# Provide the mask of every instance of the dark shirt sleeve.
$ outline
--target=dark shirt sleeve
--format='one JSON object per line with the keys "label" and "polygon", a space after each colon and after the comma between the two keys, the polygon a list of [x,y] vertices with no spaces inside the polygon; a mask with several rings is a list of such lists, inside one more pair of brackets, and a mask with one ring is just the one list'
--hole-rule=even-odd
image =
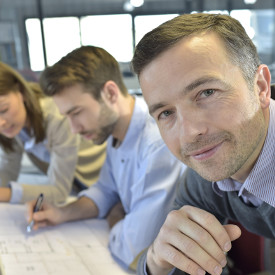
{"label": "dark shirt sleeve", "polygon": [[203,209],[215,215],[218,220],[223,224],[225,223],[227,219],[217,211],[219,205],[222,205],[224,198],[217,195],[214,191],[212,187],[212,182],[206,180],[193,170],[191,168],[187,168],[181,179],[177,188],[176,198],[174,204],[174,209],[179,209],[185,205],[189,205]]}

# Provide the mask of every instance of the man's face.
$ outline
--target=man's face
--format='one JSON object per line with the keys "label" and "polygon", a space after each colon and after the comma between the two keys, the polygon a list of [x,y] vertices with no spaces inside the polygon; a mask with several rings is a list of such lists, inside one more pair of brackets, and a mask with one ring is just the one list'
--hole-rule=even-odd
{"label": "man's face", "polygon": [[118,115],[113,111],[102,101],[98,101],[93,98],[90,94],[84,91],[83,85],[77,84],[70,87],[64,89],[58,94],[53,96],[53,98],[58,107],[61,114],[65,115],[69,119],[71,127],[72,132],[81,134],[85,138],[91,140],[96,144],[99,145],[105,142],[108,137],[112,134],[115,126],[118,119]]}
{"label": "man's face", "polygon": [[167,145],[174,155],[196,171],[203,177],[211,181],[219,180],[236,175],[241,178],[246,175],[254,164],[264,142],[267,126],[266,117],[263,113],[259,99],[257,84],[254,91],[250,91],[239,68],[231,63],[226,53],[222,41],[213,33],[196,36],[185,38],[174,46],[163,53],[145,67],[140,76],[140,82],[144,97],[154,118],[157,122],[162,136]]}

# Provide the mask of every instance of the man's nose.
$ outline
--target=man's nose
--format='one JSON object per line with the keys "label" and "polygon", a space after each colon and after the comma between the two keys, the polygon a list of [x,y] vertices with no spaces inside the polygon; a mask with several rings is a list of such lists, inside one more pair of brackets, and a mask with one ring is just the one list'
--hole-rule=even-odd
{"label": "man's nose", "polygon": [[76,134],[80,132],[81,131],[81,127],[80,127],[79,123],[76,123],[78,122],[72,119],[69,119],[70,123],[70,128],[72,133]]}
{"label": "man's nose", "polygon": [[187,143],[194,142],[194,141],[198,136],[203,135],[207,133],[207,124],[203,115],[203,114],[198,111],[191,111],[186,110],[181,112],[180,111],[178,123],[179,131],[180,138],[183,143]]}
{"label": "man's nose", "polygon": [[6,119],[4,119],[4,118],[0,116],[0,127],[3,127],[6,123]]}

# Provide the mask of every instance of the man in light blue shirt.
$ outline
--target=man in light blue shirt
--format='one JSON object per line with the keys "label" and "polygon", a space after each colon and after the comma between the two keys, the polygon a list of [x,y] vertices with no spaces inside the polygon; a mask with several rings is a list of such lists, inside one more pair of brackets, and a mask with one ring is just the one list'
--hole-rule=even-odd
{"label": "man in light blue shirt", "polygon": [[[105,163],[102,168],[98,182],[80,194],[77,201],[64,207],[57,208],[45,203],[41,211],[33,214],[33,218],[35,222],[34,229],[51,224],[57,224],[68,221],[90,218],[107,218],[111,228],[109,247],[112,254],[120,263],[129,268],[135,269],[135,261],[138,256],[155,238],[171,207],[175,196],[176,184],[185,168],[183,164],[174,157],[163,142],[156,124],[149,114],[147,106],[142,98],[129,95],[123,83],[118,64],[113,57],[101,48],[87,46],[75,50],[62,59],[53,66],[46,69],[41,76],[41,85],[46,94],[52,96],[62,114],[67,116],[71,124],[72,131],[80,134],[87,139],[92,139],[95,144],[101,144],[107,140],[107,155]],[[29,204],[31,210],[34,204]]]}

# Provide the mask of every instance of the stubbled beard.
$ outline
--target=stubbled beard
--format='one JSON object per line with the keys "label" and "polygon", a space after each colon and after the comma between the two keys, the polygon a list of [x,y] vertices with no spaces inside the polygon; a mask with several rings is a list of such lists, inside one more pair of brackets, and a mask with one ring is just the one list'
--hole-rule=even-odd
{"label": "stubbled beard", "polygon": [[183,158],[184,159],[192,153],[192,152],[200,150],[200,149],[210,145],[216,145],[226,140],[231,140],[232,138],[230,133],[226,132],[221,132],[223,133],[214,134],[206,136],[198,136],[194,142],[187,144],[184,145],[181,149],[181,155]]}
{"label": "stubbled beard", "polygon": [[[216,181],[231,177],[234,175],[244,167],[251,164],[256,156],[255,157],[255,152],[261,149],[259,147],[265,138],[267,129],[267,125],[261,110],[258,110],[252,118],[239,125],[238,126],[238,130],[232,133],[227,131],[206,136],[198,136],[194,142],[184,145],[180,151],[182,160],[185,164],[196,171],[204,178],[210,181]],[[221,144],[227,148],[219,152],[219,158],[214,157],[200,162],[196,160],[192,161],[191,153],[207,146]]]}
{"label": "stubbled beard", "polygon": [[99,145],[103,144],[113,132],[114,128],[115,128],[116,122],[114,122],[110,124],[101,128],[99,134],[98,134],[96,139],[92,141],[95,143],[93,144]]}
{"label": "stubbled beard", "polygon": [[102,102],[101,104],[101,108],[99,118],[100,116],[98,124],[101,125],[105,125],[100,127],[97,131],[93,131],[91,132],[89,131],[81,132],[82,135],[95,133],[97,138],[93,139],[93,144],[99,145],[103,144],[113,132],[117,123],[118,119],[118,115],[115,113]]}

